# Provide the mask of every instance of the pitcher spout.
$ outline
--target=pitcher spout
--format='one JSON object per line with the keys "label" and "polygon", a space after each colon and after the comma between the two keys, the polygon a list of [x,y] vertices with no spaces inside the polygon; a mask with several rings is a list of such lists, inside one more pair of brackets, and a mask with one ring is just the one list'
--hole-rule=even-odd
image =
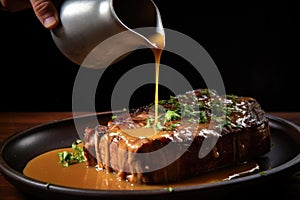
{"label": "pitcher spout", "polygon": [[[113,0],[112,3],[113,13],[118,21],[126,30],[130,31],[138,37],[143,40],[138,40],[141,44],[146,46],[150,48],[163,48],[165,44],[165,34],[161,17],[159,10],[155,3],[151,0]],[[128,6],[135,6],[140,9],[135,10],[134,16],[128,8]]]}
{"label": "pitcher spout", "polygon": [[63,54],[72,61],[77,64],[85,67],[100,68],[104,68],[118,61],[126,55],[143,45],[152,48],[163,48],[165,44],[165,35],[160,13],[157,7],[152,0],[64,0],[60,9],[60,26],[50,30],[53,39],[56,45]]}

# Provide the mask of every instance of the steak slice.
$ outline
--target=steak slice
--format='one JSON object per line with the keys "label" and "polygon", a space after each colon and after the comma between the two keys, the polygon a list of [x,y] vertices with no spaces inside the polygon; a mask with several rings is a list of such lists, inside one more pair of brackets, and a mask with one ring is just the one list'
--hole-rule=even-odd
{"label": "steak slice", "polygon": [[[219,96],[215,91],[206,89],[198,89],[159,102],[160,110],[158,123],[154,125],[154,113],[151,105],[113,116],[112,120],[106,125],[101,125],[91,128],[85,128],[84,149],[87,160],[87,165],[95,167],[99,170],[105,170],[112,173],[116,173],[119,178],[133,183],[150,184],[155,184],[176,182],[208,172],[216,169],[251,161],[269,152],[271,145],[269,122],[259,104],[255,99],[248,97],[242,97],[231,95]],[[148,134],[149,130],[154,132]]]}

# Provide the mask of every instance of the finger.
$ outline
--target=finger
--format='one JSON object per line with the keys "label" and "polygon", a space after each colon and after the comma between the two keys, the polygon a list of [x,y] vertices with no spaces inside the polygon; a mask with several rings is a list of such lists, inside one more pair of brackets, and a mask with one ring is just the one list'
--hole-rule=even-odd
{"label": "finger", "polygon": [[30,0],[31,4],[36,15],[39,20],[44,26],[46,28],[51,29],[57,26],[59,22],[57,10],[51,0]]}

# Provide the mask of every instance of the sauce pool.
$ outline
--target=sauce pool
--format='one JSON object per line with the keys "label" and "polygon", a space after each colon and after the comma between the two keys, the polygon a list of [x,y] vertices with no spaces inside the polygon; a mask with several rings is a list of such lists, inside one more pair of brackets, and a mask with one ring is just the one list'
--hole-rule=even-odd
{"label": "sauce pool", "polygon": [[255,163],[251,162],[233,167],[216,170],[181,182],[175,183],[156,185],[151,185],[133,184],[123,180],[119,180],[116,174],[108,173],[102,170],[98,171],[93,167],[87,167],[85,162],[71,165],[68,167],[63,167],[59,162],[58,153],[65,150],[71,152],[72,148],[63,148],[61,149],[51,150],[34,158],[28,162],[23,171],[24,175],[39,181],[45,182],[45,184],[56,185],[74,188],[102,190],[148,190],[170,188],[170,187],[175,189],[179,187],[193,186],[203,184],[217,182],[229,180],[233,178],[250,174],[259,170],[259,166]]}

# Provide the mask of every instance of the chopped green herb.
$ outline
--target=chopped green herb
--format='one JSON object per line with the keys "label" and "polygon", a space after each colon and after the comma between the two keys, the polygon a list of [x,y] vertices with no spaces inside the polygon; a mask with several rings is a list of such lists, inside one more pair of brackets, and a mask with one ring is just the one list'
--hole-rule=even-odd
{"label": "chopped green herb", "polygon": [[235,105],[237,104],[238,96],[234,95],[226,95],[227,100],[228,99],[232,99],[231,100],[234,106]]}
{"label": "chopped green herb", "polygon": [[209,89],[207,87],[205,90],[204,88],[201,92],[202,95],[208,95],[212,92],[214,92]]}
{"label": "chopped green herb", "polygon": [[172,120],[179,119],[180,117],[180,115],[174,111],[172,110],[168,110],[165,114],[165,118],[164,123],[165,123]]}
{"label": "chopped green herb", "polygon": [[149,118],[147,119],[147,123],[145,127],[146,128],[151,128],[151,124],[155,121],[154,120],[153,118]]}
{"label": "chopped green herb", "polygon": [[260,174],[261,176],[265,176],[266,174],[266,172],[265,171],[261,171]]}
{"label": "chopped green herb", "polygon": [[159,123],[155,124],[155,129],[158,130],[163,130],[165,127],[160,124],[162,123],[158,122]]}
{"label": "chopped green herb", "polygon": [[164,188],[164,190],[168,190],[169,192],[173,192],[175,190],[171,187],[167,187],[169,188]]}
{"label": "chopped green herb", "polygon": [[171,131],[169,130],[174,130],[176,127],[180,125],[180,123],[178,122],[174,124],[172,124],[166,129],[168,130]]}
{"label": "chopped green herb", "polygon": [[67,167],[72,164],[84,162],[86,161],[84,154],[83,147],[77,145],[83,142],[81,140],[77,140],[77,141],[72,143],[72,152],[63,151],[58,153],[59,161],[59,162],[62,166]]}

